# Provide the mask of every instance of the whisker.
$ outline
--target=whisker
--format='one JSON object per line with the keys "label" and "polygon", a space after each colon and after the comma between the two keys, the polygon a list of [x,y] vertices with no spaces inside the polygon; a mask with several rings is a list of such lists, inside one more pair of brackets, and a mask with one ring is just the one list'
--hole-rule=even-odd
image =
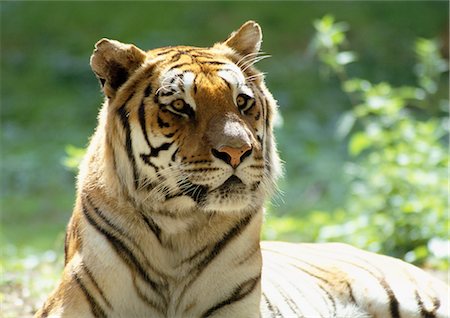
{"label": "whisker", "polygon": [[249,68],[255,64],[259,62],[264,59],[271,57],[270,55],[266,55],[264,56],[260,56],[254,59],[253,58],[250,64],[250,62],[246,64],[247,65],[243,68],[242,72],[244,72]]}
{"label": "whisker", "polygon": [[176,90],[178,87],[178,85],[171,83],[170,84],[163,86],[162,86],[156,90],[155,94],[157,94],[162,90],[169,90],[171,88]]}
{"label": "whisker", "polygon": [[255,56],[251,58],[250,59],[245,61],[241,66],[241,67],[245,67],[249,65],[250,64],[254,64],[261,60],[272,56],[270,55],[261,55],[259,56]]}
{"label": "whisker", "polygon": [[183,173],[183,164],[178,164],[168,167],[159,171],[156,178],[151,181],[158,184],[155,187],[151,189],[144,199],[147,200],[152,197],[159,195],[168,195],[173,194],[178,190],[180,185],[187,182],[190,174]]}
{"label": "whisker", "polygon": [[262,77],[266,75],[266,73],[265,72],[262,72],[246,77],[245,78],[246,81],[251,81],[259,77]]}
{"label": "whisker", "polygon": [[237,66],[240,66],[241,61],[242,62],[244,63],[247,58],[254,56],[265,54],[265,52],[252,52],[254,53],[250,53],[244,56],[239,60],[236,63]]}

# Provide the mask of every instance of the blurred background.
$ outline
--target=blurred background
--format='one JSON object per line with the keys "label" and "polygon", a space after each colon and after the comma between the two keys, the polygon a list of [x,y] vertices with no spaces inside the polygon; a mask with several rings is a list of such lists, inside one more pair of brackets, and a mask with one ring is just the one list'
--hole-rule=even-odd
{"label": "blurred background", "polygon": [[135,44],[143,49],[182,44],[198,46],[209,46],[224,39],[244,22],[252,18],[261,24],[264,36],[263,51],[273,56],[257,64],[259,69],[267,73],[266,82],[281,107],[276,130],[281,157],[285,162],[285,176],[279,183],[280,191],[269,204],[263,239],[298,241],[342,241],[370,250],[400,257],[427,269],[448,273],[449,256],[448,175],[448,52],[449,2],[361,2],[315,2],[40,2],[1,2],[1,258],[0,297],[3,317],[29,317],[54,286],[62,268],[64,230],[74,202],[76,165],[96,125],[96,117],[102,98],[98,83],[89,66],[89,58],[95,42],[104,37]]}

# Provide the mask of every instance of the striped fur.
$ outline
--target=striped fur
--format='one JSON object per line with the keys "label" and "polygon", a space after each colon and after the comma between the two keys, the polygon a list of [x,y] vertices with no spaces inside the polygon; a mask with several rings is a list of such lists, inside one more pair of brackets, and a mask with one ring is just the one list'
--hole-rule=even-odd
{"label": "striped fur", "polygon": [[208,48],[181,46],[156,49],[145,52],[134,46],[106,39],[99,41],[91,58],[91,65],[102,86],[106,100],[100,112],[99,123],[79,172],[76,203],[66,234],[64,272],[60,283],[41,309],[36,313],[36,317],[324,317],[448,317],[447,287],[416,268],[397,260],[365,252],[343,245],[306,245],[266,242],[261,245],[259,240],[263,214],[263,202],[272,191],[281,170],[272,131],[276,102],[265,86],[263,76],[253,65],[264,57],[260,54],[261,32],[259,25],[250,20],[225,41]]}
{"label": "striped fur", "polygon": [[445,284],[433,278],[418,268],[397,259],[368,252],[343,244],[336,243],[320,244],[299,244],[276,242],[261,242],[264,263],[262,287],[263,292],[261,307],[264,317],[390,317],[394,318],[433,317],[449,317],[448,301],[449,289]]}

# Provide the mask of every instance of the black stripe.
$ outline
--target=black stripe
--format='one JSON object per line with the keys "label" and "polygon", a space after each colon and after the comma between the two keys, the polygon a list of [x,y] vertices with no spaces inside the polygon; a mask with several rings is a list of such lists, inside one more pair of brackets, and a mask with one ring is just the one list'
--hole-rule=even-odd
{"label": "black stripe", "polygon": [[104,311],[94,298],[92,296],[89,292],[86,287],[81,280],[77,273],[73,272],[72,271],[72,276],[75,280],[75,281],[82,291],[84,295],[89,303],[92,314],[96,317],[102,317],[106,318],[107,317]]}
{"label": "black stripe", "polygon": [[142,212],[140,213],[143,219],[147,226],[153,233],[159,242],[161,244],[162,244],[161,235],[161,229],[154,221],[151,217],[146,215]]}
{"label": "black stripe", "polygon": [[158,125],[162,130],[162,128],[166,128],[170,127],[170,124],[162,120],[162,119],[159,115],[158,113],[157,120]]}
{"label": "black stripe", "polygon": [[[133,277],[133,285],[139,298],[145,303],[152,308],[165,316],[167,310],[162,306],[157,303],[148,297],[147,296],[141,289],[136,280],[136,276],[134,274]],[[168,304],[164,304],[165,307]]]}
{"label": "black stripe", "polygon": [[70,224],[65,233],[64,244],[64,266],[67,265],[68,261],[68,255],[69,241],[68,243],[69,235],[69,231],[72,231],[72,225]]}
{"label": "black stripe", "polygon": [[234,289],[232,293],[228,298],[213,306],[204,312],[201,316],[203,318],[209,317],[215,312],[226,306],[230,305],[236,302],[241,300],[250,294],[254,291],[261,277],[257,276],[246,281],[242,283]]}
{"label": "black stripe", "polygon": [[[276,286],[278,289],[279,294],[280,294],[284,301],[288,306],[291,310],[293,312],[297,315],[302,317],[302,313],[296,302],[292,300],[290,296],[283,291],[285,290],[281,287],[283,286],[276,285]],[[297,290],[299,291],[299,289],[294,285]]]}
{"label": "black stripe", "polygon": [[256,246],[254,246],[248,249],[246,252],[247,255],[242,259],[239,261],[238,265],[241,265],[245,263],[250,259],[258,252],[260,251],[260,246],[258,241],[258,245],[257,243]]}
{"label": "black stripe", "polygon": [[[297,265],[291,264],[289,264],[310,276],[315,278],[323,282],[332,288],[336,287],[329,281],[324,278],[313,273]],[[334,298],[329,291],[324,288],[321,284],[318,284],[318,286],[326,295],[332,304],[334,313],[336,313],[336,303]],[[311,266],[313,265],[306,262],[304,262]],[[316,268],[318,267],[316,266],[312,266]]]}
{"label": "black stripe", "polygon": [[189,63],[185,62],[184,63],[180,63],[172,66],[167,72],[168,72],[176,68],[179,68],[187,65],[191,65],[193,63]]}
{"label": "black stripe", "polygon": [[262,141],[262,137],[258,135],[256,135],[256,138],[258,142],[261,146],[263,146]]}
{"label": "black stripe", "polygon": [[170,90],[166,92],[162,92],[158,95],[165,97],[171,96],[175,94],[176,92],[175,90],[171,89]]}
{"label": "black stripe", "polygon": [[[292,280],[286,279],[282,284],[278,284],[273,278],[272,283],[284,299],[285,301],[294,302],[298,311],[298,315],[295,317],[305,317],[300,309],[297,305],[302,306],[304,301],[309,299],[309,291],[303,289],[305,288],[301,288],[301,284],[299,285],[296,280]],[[290,286],[289,289],[294,289],[304,298],[303,302],[297,299],[291,299],[289,291],[287,296],[285,293],[284,295],[283,290],[287,289],[286,284]],[[308,305],[314,310],[318,313],[322,312],[324,308],[320,305],[316,307],[316,303],[313,302]],[[277,264],[279,268],[272,270],[278,273],[283,273],[284,267]],[[290,309],[294,311],[293,307],[289,304]],[[324,309],[329,309],[328,306]]]}
{"label": "black stripe", "polygon": [[167,47],[167,48],[160,52],[155,55],[159,56],[168,54],[172,52],[175,52],[173,47]]}
{"label": "black stripe", "polygon": [[200,272],[204,270],[212,261],[216,256],[220,254],[223,249],[236,237],[244,230],[253,218],[253,214],[249,214],[243,219],[238,222],[232,229],[227,232],[223,238],[215,244],[212,250],[202,261],[197,267]]}
{"label": "black stripe", "polygon": [[148,137],[146,124],[145,113],[145,104],[142,102],[139,108],[138,112],[138,116],[141,128],[142,131],[146,142],[149,147],[151,148],[151,145]]}
{"label": "black stripe", "polygon": [[171,161],[175,162],[176,158],[176,154],[177,154],[180,148],[177,148],[173,153],[171,157]]}
{"label": "black stripe", "polygon": [[226,65],[227,63],[219,61],[199,61],[199,63],[203,64],[218,65]]}
{"label": "black stripe", "polygon": [[98,224],[89,213],[87,208],[84,202],[82,202],[82,211],[88,222],[100,233],[108,240],[116,252],[122,259],[126,265],[139,274],[140,277],[151,287],[154,292],[164,299],[164,298],[161,292],[161,286],[151,279],[148,274],[143,267],[131,250],[127,247],[123,241],[118,238],[115,234],[109,232]]}
{"label": "black stripe", "polygon": [[170,62],[173,63],[178,61],[181,57],[181,56],[186,54],[186,52],[182,51],[180,51],[178,52],[172,56]]}
{"label": "black stripe", "polygon": [[[333,275],[334,273],[321,267],[304,260],[291,255],[282,253],[278,251],[269,249],[264,249],[272,253],[279,254],[292,259],[298,262],[304,263],[310,267],[320,271],[326,274]],[[335,288],[335,285],[331,282],[326,279],[325,278],[315,274],[295,264],[289,264],[297,269],[302,271],[311,276],[323,282],[328,285],[332,288]],[[353,291],[351,286],[348,281],[345,281],[349,296],[350,301],[354,304],[357,304],[353,294]]]}
{"label": "black stripe", "polygon": [[197,168],[183,169],[184,172],[200,172],[215,171],[222,170],[222,168],[214,167],[200,167],[202,168]]}
{"label": "black stripe", "polygon": [[419,294],[417,290],[415,292],[415,298],[417,302],[421,316],[421,317],[426,318],[436,318],[436,311],[439,306],[434,306],[433,310],[431,311],[427,310],[424,305],[423,301]]}
{"label": "black stripe", "polygon": [[185,196],[189,196],[199,205],[203,203],[205,199],[208,192],[208,188],[207,186],[194,184],[190,182],[186,182],[188,183],[184,184],[180,191],[177,193],[169,195],[166,195],[166,200],[172,199],[176,197]]}
{"label": "black stripe", "polygon": [[266,303],[268,309],[269,309],[271,316],[271,318],[282,317],[281,313],[279,309],[276,305],[271,303],[269,299],[263,291],[262,296],[263,298],[265,303]]}
{"label": "black stripe", "polygon": [[184,264],[189,263],[195,260],[195,258],[196,258],[203,254],[209,247],[209,245],[207,245],[197,251],[191,256],[186,258],[179,263],[178,266],[179,267],[183,265]]}
{"label": "black stripe", "polygon": [[175,132],[171,133],[165,134],[163,132],[164,137],[168,138],[172,138],[175,134]]}
{"label": "black stripe", "polygon": [[219,255],[224,248],[236,237],[244,230],[253,218],[253,214],[248,214],[245,218],[241,219],[234,227],[227,232],[221,240],[216,243],[210,253],[199,262],[199,263],[189,274],[191,278],[184,288],[179,297],[179,300],[183,298],[188,289],[192,284],[201,274],[206,267],[213,261],[215,257]]}
{"label": "black stripe", "polygon": [[348,290],[350,299],[351,302],[356,304],[356,300],[353,293],[353,289],[348,281],[346,281],[346,286]]}
{"label": "black stripe", "polygon": [[[263,136],[261,136],[261,144],[264,148],[264,142],[265,136],[269,134],[270,127],[268,127],[268,122],[266,118],[267,118],[268,108],[267,110],[268,105],[264,104],[262,97],[258,94],[256,96],[261,108],[262,113],[262,117],[264,121],[263,134]],[[264,96],[262,92],[258,87],[260,93]]]}
{"label": "black stripe", "polygon": [[145,90],[144,93],[144,97],[148,97],[150,96],[152,92],[152,88],[151,84],[148,84],[148,85]]}
{"label": "black stripe", "polygon": [[151,147],[151,151],[149,155],[147,155],[151,157],[155,157],[159,156],[159,152],[168,150],[173,143],[174,142],[170,142],[168,143],[164,143],[158,147]]}
{"label": "black stripe", "polygon": [[150,153],[148,154],[140,154],[141,159],[148,165],[152,166],[156,171],[160,170],[150,161],[151,158],[158,157],[159,153],[159,152],[168,150],[173,143],[174,142],[169,142],[171,143],[164,143],[160,146],[155,148],[153,147],[149,144],[150,148]]}
{"label": "black stripe", "polygon": [[127,103],[133,95],[133,93],[124,104],[124,105],[120,107],[117,111],[120,117],[121,122],[124,130],[125,130],[125,149],[132,168],[135,189],[139,188],[138,187],[138,181],[139,179],[136,165],[136,161],[133,152],[131,136],[131,132],[130,125],[128,121],[129,114],[126,110]]}
{"label": "black stripe", "polygon": [[[296,290],[303,298],[307,299],[308,292],[304,293],[306,292],[300,288],[296,281],[291,280],[287,279],[284,283],[279,284],[276,279],[272,279],[272,284],[283,299],[285,304],[290,308],[290,310],[296,314],[295,317],[304,317],[302,311],[298,306],[303,304],[297,299],[292,299],[292,298],[289,292],[286,295],[285,291],[286,289],[289,291],[291,288],[287,288],[286,284],[292,286],[292,288]],[[280,272],[282,277],[284,268],[282,267],[272,271],[276,273]],[[322,311],[318,309],[312,304],[310,304],[318,313]]]}
{"label": "black stripe", "polygon": [[392,318],[400,318],[399,305],[399,303],[393,291],[389,285],[384,278],[377,275],[375,273],[361,265],[353,262],[347,261],[343,261],[346,263],[361,269],[365,271],[376,279],[380,285],[384,290],[389,300],[389,307],[390,313]]}
{"label": "black stripe", "polygon": [[432,297],[433,307],[433,311],[432,309],[433,314],[437,315],[436,314],[437,311],[441,305],[440,299],[436,297]]}
{"label": "black stripe", "polygon": [[[136,241],[131,237],[122,229],[116,225],[111,222],[98,207],[95,206],[91,199],[87,194],[84,198],[87,202],[92,208],[95,213],[95,215],[101,219],[107,225],[114,231],[118,232],[119,234],[125,238],[130,241],[134,248],[135,249],[145,258],[145,254],[140,247]],[[166,276],[161,272],[157,270],[150,264],[146,260],[146,265],[154,272],[161,277],[162,277]],[[157,235],[160,235],[161,231],[156,229],[156,233],[160,233]],[[155,226],[157,227],[156,223]],[[85,206],[84,203],[83,206]]]}
{"label": "black stripe", "polygon": [[[160,146],[161,147],[154,148],[151,144],[148,135],[146,126],[145,115],[145,105],[146,104],[142,103],[141,104],[138,111],[138,115],[141,128],[142,132],[143,132],[144,138],[147,144],[150,149],[150,154],[140,154],[141,159],[148,165],[154,168],[157,173],[159,169],[150,160],[151,157],[157,157],[160,151],[168,150],[172,144],[173,143],[165,143]],[[158,124],[160,124],[160,119],[158,115]]]}
{"label": "black stripe", "polygon": [[270,121],[271,119],[270,117],[271,115],[268,110],[269,110],[268,107],[268,102],[266,98],[262,99],[264,100],[264,106],[263,106],[266,110],[266,115],[265,119],[266,129],[271,129]]}
{"label": "black stripe", "polygon": [[145,162],[144,163],[150,166],[155,169],[155,172],[158,172],[159,170],[159,168],[154,164],[150,161],[150,157],[148,155],[142,154],[140,155],[141,159]]}
{"label": "black stripe", "polygon": [[327,297],[332,304],[333,310],[333,317],[336,317],[337,315],[337,311],[336,302],[334,298],[329,291],[324,288],[324,287],[319,284],[319,288],[327,295]]}
{"label": "black stripe", "polygon": [[37,318],[47,318],[50,313],[53,309],[56,304],[56,298],[54,297],[48,298],[44,305],[40,315],[38,316],[35,317]]}
{"label": "black stripe", "polygon": [[233,89],[231,87],[231,84],[226,80],[224,78],[220,77],[225,83],[229,89]]}
{"label": "black stripe", "polygon": [[212,54],[208,53],[204,51],[196,50],[190,50],[186,52],[192,52],[194,53],[190,54],[189,53],[190,57],[194,58],[197,62],[198,63],[203,63],[200,61],[198,61],[198,58],[210,58],[212,59],[216,57]]}
{"label": "black stripe", "polygon": [[207,163],[212,163],[212,161],[210,160],[195,160],[187,162],[190,164],[194,164]]}
{"label": "black stripe", "polygon": [[86,266],[83,262],[82,264],[81,262],[80,267],[87,275],[89,279],[92,283],[95,288],[102,298],[105,303],[107,304],[109,308],[112,308],[112,306],[104,294],[103,290],[101,289],[93,275],[91,271]]}
{"label": "black stripe", "polygon": [[98,217],[105,223],[114,231],[127,238],[130,239],[123,229],[120,228],[111,222],[104,214],[100,209],[95,206],[90,197],[86,195],[85,198],[85,199],[87,202],[93,209],[97,217]]}

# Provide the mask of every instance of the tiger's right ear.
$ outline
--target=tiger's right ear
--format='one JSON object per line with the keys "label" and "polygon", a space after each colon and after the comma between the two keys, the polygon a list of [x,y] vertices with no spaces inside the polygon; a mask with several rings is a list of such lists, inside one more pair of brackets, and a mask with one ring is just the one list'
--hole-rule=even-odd
{"label": "tiger's right ear", "polygon": [[135,46],[130,44],[125,44],[114,40],[102,39],[95,44],[95,49],[90,60],[90,64],[93,71],[98,78],[102,86],[104,94],[109,98],[113,97],[118,89],[126,82],[129,77],[146,59],[146,53]]}
{"label": "tiger's right ear", "polygon": [[238,53],[244,56],[256,53],[260,51],[261,44],[262,40],[262,33],[261,28],[258,23],[250,20],[243,24],[237,31],[233,32],[230,36],[224,43],[224,44],[233,49]]}

